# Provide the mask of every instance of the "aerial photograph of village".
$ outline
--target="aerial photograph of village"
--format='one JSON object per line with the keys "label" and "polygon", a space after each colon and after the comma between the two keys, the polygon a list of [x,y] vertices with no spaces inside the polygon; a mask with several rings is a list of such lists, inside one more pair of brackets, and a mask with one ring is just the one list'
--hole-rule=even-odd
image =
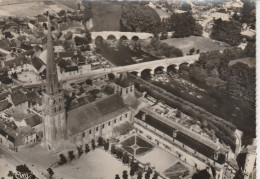
{"label": "aerial photograph of village", "polygon": [[256,179],[256,2],[252,0],[125,0],[119,1],[99,0],[0,0],[0,179],[225,179]]}

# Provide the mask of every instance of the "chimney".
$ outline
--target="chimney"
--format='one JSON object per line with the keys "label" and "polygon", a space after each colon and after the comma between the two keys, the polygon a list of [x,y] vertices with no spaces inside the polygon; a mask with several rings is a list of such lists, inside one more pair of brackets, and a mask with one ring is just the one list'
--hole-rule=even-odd
{"label": "chimney", "polygon": [[147,114],[142,114],[142,120],[145,121],[146,115]]}

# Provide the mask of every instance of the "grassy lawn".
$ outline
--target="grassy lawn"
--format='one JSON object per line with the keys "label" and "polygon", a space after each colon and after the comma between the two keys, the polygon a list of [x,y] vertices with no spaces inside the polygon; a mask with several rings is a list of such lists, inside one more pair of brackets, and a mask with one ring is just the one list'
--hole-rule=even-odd
{"label": "grassy lawn", "polygon": [[121,2],[117,2],[113,1],[114,2],[102,1],[94,1],[93,3],[92,1],[92,6],[93,22],[93,26],[92,31],[120,31],[120,24],[119,22],[121,14]]}
{"label": "grassy lawn", "polygon": [[153,145],[143,139],[138,136],[137,135],[135,139],[135,136],[131,136],[131,137],[122,142],[121,142],[123,149],[132,154],[134,154],[134,149],[131,147],[136,144],[138,148],[136,148],[136,155],[140,155],[144,154],[152,149],[153,149]]}
{"label": "grassy lawn", "polygon": [[169,45],[174,46],[182,50],[184,55],[186,55],[189,51],[190,49],[195,48],[195,50],[199,49],[201,51],[199,52],[204,52],[216,50],[223,50],[229,46],[225,44],[221,45],[219,42],[215,42],[211,39],[199,36],[189,36],[191,37],[177,38],[172,38],[164,40],[161,41],[164,42],[168,44]]}

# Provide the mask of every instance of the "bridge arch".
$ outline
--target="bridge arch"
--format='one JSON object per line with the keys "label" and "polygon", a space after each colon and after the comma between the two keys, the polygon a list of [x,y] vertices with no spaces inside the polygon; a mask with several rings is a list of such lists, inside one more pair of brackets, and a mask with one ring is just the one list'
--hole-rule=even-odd
{"label": "bridge arch", "polygon": [[177,73],[177,65],[173,64],[169,65],[167,68],[167,72],[170,72]]}
{"label": "bridge arch", "polygon": [[164,72],[165,71],[165,67],[163,66],[159,66],[157,67],[153,70],[154,72],[154,74],[160,74]]}
{"label": "bridge arch", "polygon": [[179,72],[182,72],[190,70],[189,69],[189,63],[185,62],[180,64],[179,63],[178,68]]}
{"label": "bridge arch", "polygon": [[133,35],[131,39],[134,41],[138,41],[139,39],[139,38],[136,34],[134,37]]}
{"label": "bridge arch", "polygon": [[152,76],[153,72],[153,70],[151,69],[145,69],[141,71],[141,78],[143,78],[145,80],[150,80]]}
{"label": "bridge arch", "polygon": [[132,74],[136,76],[140,76],[140,72],[136,71],[133,71],[129,73]]}
{"label": "bridge arch", "polygon": [[127,36],[123,35],[120,37],[120,40],[128,40]]}
{"label": "bridge arch", "polygon": [[111,34],[107,36],[107,40],[115,40],[116,38],[116,36],[112,34]]}

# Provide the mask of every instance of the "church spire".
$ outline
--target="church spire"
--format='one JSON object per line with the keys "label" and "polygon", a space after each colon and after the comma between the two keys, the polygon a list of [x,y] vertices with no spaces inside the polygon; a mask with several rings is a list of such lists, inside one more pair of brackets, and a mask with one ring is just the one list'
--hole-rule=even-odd
{"label": "church spire", "polygon": [[51,95],[57,94],[59,92],[58,81],[57,70],[55,61],[54,56],[54,49],[52,40],[52,36],[50,18],[48,14],[48,26],[47,43],[47,68],[46,85],[46,94]]}

